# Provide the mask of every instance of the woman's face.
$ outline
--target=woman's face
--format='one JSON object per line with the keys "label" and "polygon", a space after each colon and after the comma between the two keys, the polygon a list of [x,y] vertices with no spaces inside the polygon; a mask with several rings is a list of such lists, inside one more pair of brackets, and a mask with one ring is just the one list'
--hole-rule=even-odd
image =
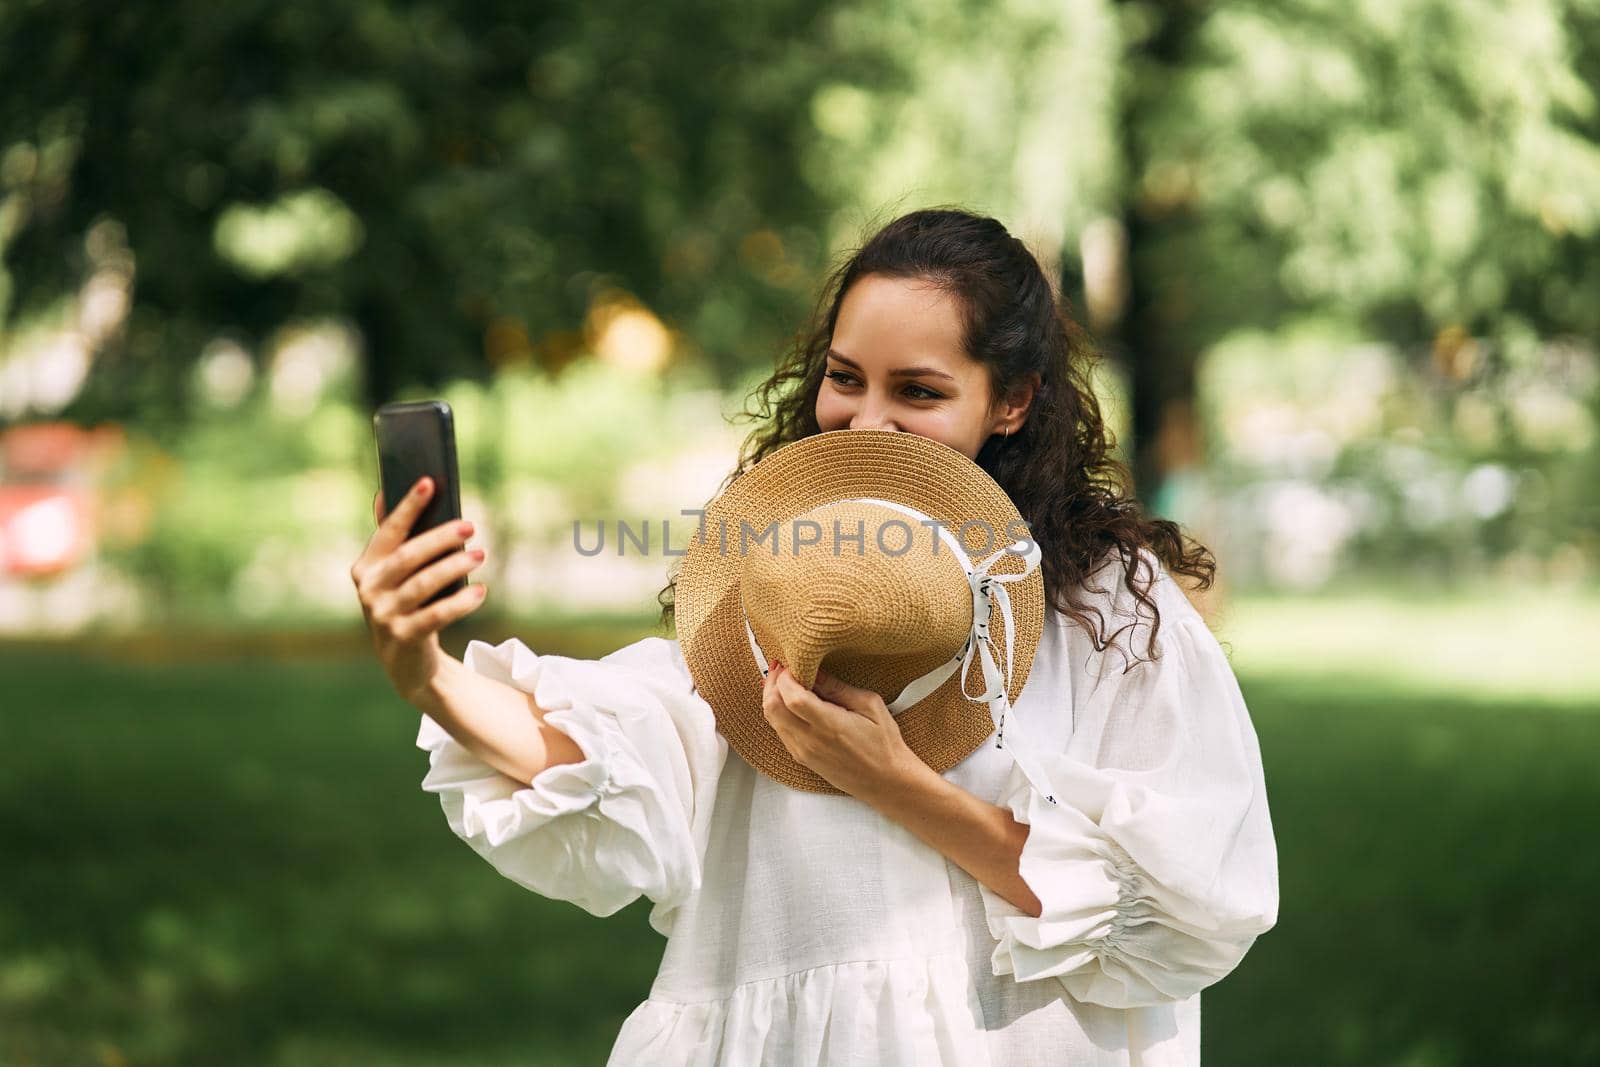
{"label": "woman's face", "polygon": [[987,368],[963,351],[960,313],[956,298],[923,280],[870,274],[857,279],[843,297],[835,325],[824,378],[816,402],[816,417],[820,430],[874,428],[913,433],[937,440],[973,458],[991,434],[1020,428],[1028,404],[1009,404],[992,411]]}

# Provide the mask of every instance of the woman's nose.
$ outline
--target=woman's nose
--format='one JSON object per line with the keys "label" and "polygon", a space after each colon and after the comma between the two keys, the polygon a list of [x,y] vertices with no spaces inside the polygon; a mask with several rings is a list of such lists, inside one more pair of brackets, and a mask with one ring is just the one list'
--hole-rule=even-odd
{"label": "woman's nose", "polygon": [[861,406],[850,420],[849,429],[875,429],[898,430],[898,427],[889,413],[879,406]]}

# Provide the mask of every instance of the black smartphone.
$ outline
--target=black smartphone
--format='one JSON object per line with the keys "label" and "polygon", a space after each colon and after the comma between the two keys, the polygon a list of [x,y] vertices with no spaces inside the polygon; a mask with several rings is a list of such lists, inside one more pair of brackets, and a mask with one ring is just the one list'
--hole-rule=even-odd
{"label": "black smartphone", "polygon": [[[439,400],[387,403],[376,411],[373,421],[385,515],[402,499],[422,476],[429,476],[435,489],[407,535],[408,539],[444,523],[461,519],[458,464],[452,411],[448,404]],[[465,578],[459,578],[442,588],[424,603],[430,605],[466,587]]]}

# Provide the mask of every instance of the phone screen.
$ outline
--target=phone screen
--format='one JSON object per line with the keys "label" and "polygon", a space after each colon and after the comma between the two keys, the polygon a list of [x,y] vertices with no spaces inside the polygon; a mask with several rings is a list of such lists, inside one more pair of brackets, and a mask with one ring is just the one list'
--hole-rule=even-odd
{"label": "phone screen", "polygon": [[[384,508],[387,514],[422,476],[432,478],[435,490],[407,534],[408,539],[444,523],[461,519],[458,467],[452,410],[443,400],[385,403],[373,416]],[[424,603],[429,605],[466,587],[465,578],[458,578],[438,591]]]}

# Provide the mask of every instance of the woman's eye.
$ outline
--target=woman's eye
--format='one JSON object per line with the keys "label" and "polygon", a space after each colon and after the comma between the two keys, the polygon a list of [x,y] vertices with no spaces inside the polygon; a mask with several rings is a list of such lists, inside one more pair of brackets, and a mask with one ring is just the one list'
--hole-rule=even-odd
{"label": "woman's eye", "polygon": [[[907,389],[916,391],[912,395],[913,399],[924,400],[942,399],[941,395],[919,385],[912,384],[907,386]],[[848,387],[854,385],[853,376],[841,371],[836,370],[825,373],[825,377],[834,380],[840,387]]]}

